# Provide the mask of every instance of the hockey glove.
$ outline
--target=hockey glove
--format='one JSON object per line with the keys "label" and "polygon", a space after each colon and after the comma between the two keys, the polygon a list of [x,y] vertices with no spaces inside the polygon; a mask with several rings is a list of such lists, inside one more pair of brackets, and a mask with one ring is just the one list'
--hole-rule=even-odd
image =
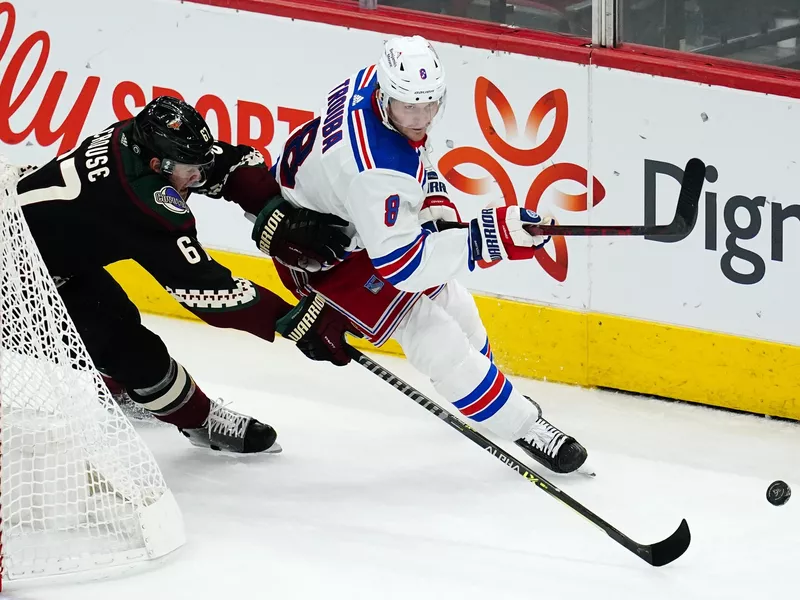
{"label": "hockey glove", "polygon": [[475,261],[484,260],[492,262],[504,259],[519,260],[533,258],[534,250],[542,247],[550,240],[550,236],[541,236],[533,235],[524,228],[539,225],[549,225],[555,222],[552,218],[543,218],[533,211],[516,205],[496,208],[485,208],[481,210],[478,217],[470,222],[469,243],[469,266],[472,271]]}
{"label": "hockey glove", "polygon": [[343,366],[350,362],[344,334],[350,333],[358,337],[363,337],[345,316],[326,304],[324,298],[318,294],[302,299],[290,312],[276,322],[276,331],[286,338],[296,343],[297,347],[311,360],[330,362],[338,366]]}
{"label": "hockey glove", "polygon": [[419,217],[420,222],[424,228],[434,232],[439,230],[438,222],[455,223],[461,223],[462,221],[455,204],[450,200],[445,183],[439,179],[438,174],[434,171],[427,171],[428,188],[428,192],[420,210]]}
{"label": "hockey glove", "polygon": [[433,232],[438,231],[440,222],[449,223],[462,223],[461,219],[456,207],[449,199],[442,196],[428,196],[424,201],[419,214],[422,227]]}
{"label": "hockey glove", "polygon": [[294,207],[279,195],[271,199],[260,212],[255,221],[252,236],[261,251],[271,256],[291,268],[313,272],[329,267],[344,258],[346,254],[345,249],[351,241],[342,229],[349,224],[335,215],[319,213],[311,210]]}

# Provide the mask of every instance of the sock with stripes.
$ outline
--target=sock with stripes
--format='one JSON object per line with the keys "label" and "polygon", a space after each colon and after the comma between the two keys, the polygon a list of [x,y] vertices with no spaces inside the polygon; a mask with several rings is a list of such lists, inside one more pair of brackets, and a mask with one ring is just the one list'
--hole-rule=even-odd
{"label": "sock with stripes", "polygon": [[163,378],[154,385],[144,388],[126,388],[126,391],[132,400],[149,411],[160,420],[177,426],[183,429],[190,429],[200,427],[205,423],[210,411],[210,400],[206,395],[196,384],[189,373],[175,359],[170,359],[169,369]]}

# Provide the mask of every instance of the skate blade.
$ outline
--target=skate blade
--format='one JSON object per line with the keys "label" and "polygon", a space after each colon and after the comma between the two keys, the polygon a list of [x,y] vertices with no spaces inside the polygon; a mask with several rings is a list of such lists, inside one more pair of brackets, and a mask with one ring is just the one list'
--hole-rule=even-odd
{"label": "skate blade", "polygon": [[277,440],[272,446],[261,453],[273,454],[277,454],[282,452],[282,448],[278,442],[277,444]]}
{"label": "skate blade", "polygon": [[525,453],[529,457],[533,459],[537,464],[546,469],[550,476],[558,478],[559,477],[569,477],[577,474],[585,477],[592,478],[596,477],[596,470],[586,461],[579,467],[573,471],[567,473],[559,472],[551,470],[548,466],[534,457]]}
{"label": "skate blade", "polygon": [[246,458],[260,456],[267,454],[278,454],[282,452],[282,447],[276,441],[274,444],[265,450],[258,452],[238,452],[222,448],[192,443],[192,446],[199,449],[208,451],[210,454],[227,456],[241,458]]}

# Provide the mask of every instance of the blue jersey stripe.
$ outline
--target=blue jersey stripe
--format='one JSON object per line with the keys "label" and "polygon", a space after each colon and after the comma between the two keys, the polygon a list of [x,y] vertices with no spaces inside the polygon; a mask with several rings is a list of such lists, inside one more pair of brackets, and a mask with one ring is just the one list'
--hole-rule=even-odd
{"label": "blue jersey stripe", "polygon": [[409,278],[416,270],[420,265],[422,260],[424,248],[424,243],[411,262],[406,265],[402,270],[387,278],[390,283],[395,286]]}
{"label": "blue jersey stripe", "polygon": [[373,265],[377,268],[383,267],[383,266],[396,260],[411,249],[422,237],[426,237],[431,233],[427,230],[423,230],[412,242],[393,251],[386,255],[372,259]]}
{"label": "blue jersey stripe", "polygon": [[[357,73],[352,95],[348,101],[348,120],[351,147],[359,173],[363,172],[371,162],[371,167],[391,170],[406,174],[420,182],[420,170],[422,170],[422,185],[424,190],[426,178],[418,151],[410,145],[404,136],[384,126],[379,115],[373,110],[372,98],[377,86],[377,70],[372,68],[372,77],[366,81],[365,76],[370,69],[368,66]],[[354,114],[358,110],[363,127],[358,128]],[[366,150],[363,150],[359,142],[362,136]],[[365,151],[369,156],[362,156]]]}
{"label": "blue jersey stripe", "polygon": [[356,125],[353,116],[352,110],[350,110],[348,114],[348,124],[351,147],[358,171],[363,173],[364,169],[364,165],[361,159],[357,137],[356,132]]}

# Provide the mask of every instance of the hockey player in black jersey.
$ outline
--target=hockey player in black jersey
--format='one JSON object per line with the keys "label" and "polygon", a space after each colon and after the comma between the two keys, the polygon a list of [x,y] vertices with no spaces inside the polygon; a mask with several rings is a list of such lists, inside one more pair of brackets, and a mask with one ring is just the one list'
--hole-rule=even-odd
{"label": "hockey player in black jersey", "polygon": [[193,444],[235,452],[279,452],[275,429],[208,398],[182,366],[170,356],[161,338],[142,325],[138,310],[104,267],[121,259],[132,259],[141,265],[184,307],[210,325],[246,331],[272,342],[279,319],[284,330],[300,329],[298,347],[310,358],[340,364],[348,363],[343,334],[350,330],[349,322],[313,295],[293,307],[272,292],[248,280],[232,276],[229,270],[213,260],[198,242],[194,218],[187,201],[193,192],[234,202],[272,226],[261,244],[275,259],[295,267],[318,268],[342,259],[348,240],[339,227],[346,224],[338,218],[292,207],[280,198],[278,186],[259,152],[248,146],[235,146],[214,140],[205,121],[192,106],[167,96],[154,99],[135,118],[116,123],[82,141],[77,148],[22,176],[16,188],[31,232],[62,298],[98,370],[124,388],[131,399],[163,421],[176,425]]}

